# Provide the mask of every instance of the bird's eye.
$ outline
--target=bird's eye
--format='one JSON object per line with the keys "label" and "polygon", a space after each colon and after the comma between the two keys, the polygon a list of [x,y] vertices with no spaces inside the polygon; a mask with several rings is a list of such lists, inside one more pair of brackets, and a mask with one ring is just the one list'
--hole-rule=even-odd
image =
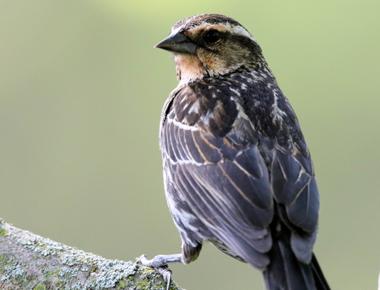
{"label": "bird's eye", "polygon": [[211,29],[205,32],[202,37],[205,43],[208,44],[213,44],[217,42],[221,39],[221,33],[219,31]]}

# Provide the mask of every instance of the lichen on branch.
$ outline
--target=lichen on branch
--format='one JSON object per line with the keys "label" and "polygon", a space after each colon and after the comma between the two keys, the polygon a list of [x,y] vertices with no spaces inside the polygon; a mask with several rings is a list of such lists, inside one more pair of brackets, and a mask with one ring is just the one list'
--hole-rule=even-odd
{"label": "lichen on branch", "polygon": [[[76,249],[34,234],[28,231],[19,229],[7,223],[0,219],[0,289],[31,289],[35,290],[58,289],[116,289],[159,290],[166,288],[166,282],[161,274],[150,268],[142,266],[133,261],[125,261],[108,259]],[[175,290],[181,290],[172,281],[170,289]]]}

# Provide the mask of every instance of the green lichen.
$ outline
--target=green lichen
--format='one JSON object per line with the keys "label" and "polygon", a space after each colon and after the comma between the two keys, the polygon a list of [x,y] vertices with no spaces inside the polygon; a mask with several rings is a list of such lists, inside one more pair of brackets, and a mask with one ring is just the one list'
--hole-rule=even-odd
{"label": "green lichen", "polygon": [[116,289],[119,290],[125,289],[127,286],[127,281],[123,279],[121,280],[117,283]]}
{"label": "green lichen", "polygon": [[64,289],[64,287],[66,283],[64,281],[60,280],[58,280],[54,285],[56,290],[57,289]]}
{"label": "green lichen", "polygon": [[46,288],[45,284],[41,283],[37,284],[33,289],[34,290],[46,290]]}
{"label": "green lichen", "polygon": [[150,283],[149,282],[145,280],[140,280],[142,281],[138,281],[136,284],[136,289],[139,290],[144,290],[153,289],[150,287]]}
{"label": "green lichen", "polygon": [[52,278],[58,277],[59,271],[58,269],[54,269],[56,270],[48,271],[44,271],[45,277],[49,279]]}
{"label": "green lichen", "polygon": [[0,255],[0,266],[2,266],[6,264],[9,259],[4,255]]}
{"label": "green lichen", "polygon": [[[125,280],[126,284],[126,289],[145,290],[159,290],[166,289],[166,282],[161,275],[151,268],[142,267],[137,270],[135,274],[130,276]],[[170,287],[171,290],[181,290],[176,287],[174,282],[172,280]]]}
{"label": "green lichen", "polygon": [[3,237],[7,235],[7,232],[5,228],[1,227],[1,223],[0,225],[0,237]]}

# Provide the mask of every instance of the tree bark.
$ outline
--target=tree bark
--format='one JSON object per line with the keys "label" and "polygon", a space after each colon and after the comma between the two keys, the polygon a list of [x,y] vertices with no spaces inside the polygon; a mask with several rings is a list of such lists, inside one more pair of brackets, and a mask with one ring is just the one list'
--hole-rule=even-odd
{"label": "tree bark", "polygon": [[[0,219],[0,289],[19,289],[23,290],[28,289],[38,290],[55,289],[95,289],[134,289],[138,290],[147,289],[151,290],[166,289],[166,282],[160,273],[150,268],[142,266],[132,261],[111,260],[67,246],[24,230],[19,229],[7,223]],[[170,290],[182,290],[171,281]]]}

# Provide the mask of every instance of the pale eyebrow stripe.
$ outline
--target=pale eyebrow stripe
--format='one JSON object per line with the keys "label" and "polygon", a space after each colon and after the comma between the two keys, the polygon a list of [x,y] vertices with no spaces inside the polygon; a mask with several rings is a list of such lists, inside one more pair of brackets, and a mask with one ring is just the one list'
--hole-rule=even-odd
{"label": "pale eyebrow stripe", "polygon": [[[208,27],[212,27],[219,30],[224,27],[224,31],[228,31],[234,34],[240,35],[251,39],[255,41],[255,40],[248,30],[246,30],[243,26],[239,25],[234,25],[228,22],[223,23],[212,24],[207,22],[203,22],[190,29],[190,30],[197,29],[195,30],[202,29]],[[180,26],[175,28],[176,29],[172,29],[171,34],[175,34],[176,33],[185,27],[190,21],[194,20],[190,18]]]}

